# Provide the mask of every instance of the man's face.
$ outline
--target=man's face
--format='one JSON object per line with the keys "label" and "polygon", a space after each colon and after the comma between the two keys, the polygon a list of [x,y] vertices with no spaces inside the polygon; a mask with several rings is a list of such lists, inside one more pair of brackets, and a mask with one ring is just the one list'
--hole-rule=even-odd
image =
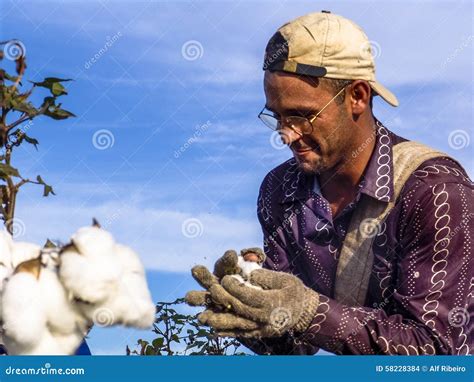
{"label": "man's face", "polygon": [[[320,173],[336,168],[351,151],[351,131],[353,123],[348,110],[347,101],[340,105],[335,99],[313,122],[313,130],[311,134],[302,136],[285,126],[281,132],[281,136],[284,142],[289,145],[297,162],[302,170],[308,173]],[[319,112],[335,95],[334,91],[316,79],[309,79],[282,72],[272,72],[266,71],[264,81],[267,108],[274,112],[276,117],[300,116],[310,118]]]}

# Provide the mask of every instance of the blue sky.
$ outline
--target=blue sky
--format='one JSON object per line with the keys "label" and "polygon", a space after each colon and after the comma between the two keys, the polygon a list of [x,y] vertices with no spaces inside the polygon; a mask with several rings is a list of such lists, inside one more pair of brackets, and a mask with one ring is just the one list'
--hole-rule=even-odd
{"label": "blue sky", "polygon": [[[366,31],[375,49],[378,79],[398,96],[401,106],[395,109],[376,99],[374,108],[376,116],[396,133],[448,152],[463,164],[472,178],[474,172],[472,95],[473,15],[471,2],[384,1],[305,1],[193,1],[4,1],[0,5],[0,39],[18,38],[25,44],[28,63],[27,79],[36,80],[49,76],[72,78],[63,106],[76,114],[77,118],[58,122],[38,118],[28,131],[40,141],[39,151],[27,146],[19,150],[14,164],[27,176],[41,175],[54,186],[57,196],[42,199],[40,190],[32,186],[25,187],[18,201],[19,239],[42,243],[46,237],[65,240],[79,227],[88,224],[94,216],[121,241],[133,247],[140,255],[147,269],[150,287],[156,300],[171,300],[196,287],[188,271],[195,264],[211,265],[226,249],[261,245],[261,236],[255,210],[258,187],[265,174],[290,156],[289,150],[277,146],[270,133],[255,117],[265,102],[262,89],[262,56],[267,40],[280,25],[297,16],[326,9],[352,19]],[[99,329],[92,330],[89,342],[94,354],[123,354],[125,346],[148,333],[121,328]]]}

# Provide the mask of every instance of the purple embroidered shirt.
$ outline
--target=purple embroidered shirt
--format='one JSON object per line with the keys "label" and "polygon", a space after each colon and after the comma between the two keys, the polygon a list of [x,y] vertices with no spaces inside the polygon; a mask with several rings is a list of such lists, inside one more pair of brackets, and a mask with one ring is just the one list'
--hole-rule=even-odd
{"label": "purple embroidered shirt", "polygon": [[333,219],[328,203],[315,186],[315,177],[306,175],[299,170],[294,159],[289,160],[271,171],[263,181],[258,201],[258,217],[263,230],[266,256],[265,268],[295,274],[309,287],[320,293],[320,303],[312,323],[306,333],[296,338],[289,335],[279,338],[242,341],[257,353],[286,354],[314,354],[320,348],[339,354],[473,354],[474,294],[473,250],[474,228],[474,185],[459,164],[448,158],[437,158],[426,161],[412,174],[406,183],[394,208],[377,232],[373,246],[374,260],[367,297],[363,307],[350,307],[334,300],[334,283],[339,254],[352,214],[362,193],[386,203],[394,198],[392,151],[393,146],[406,140],[394,134],[377,121],[376,144],[359,186],[358,197]]}

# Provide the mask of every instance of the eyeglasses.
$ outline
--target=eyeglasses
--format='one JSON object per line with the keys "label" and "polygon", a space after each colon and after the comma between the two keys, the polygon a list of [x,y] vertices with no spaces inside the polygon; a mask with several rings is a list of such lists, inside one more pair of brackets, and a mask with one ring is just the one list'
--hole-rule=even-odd
{"label": "eyeglasses", "polygon": [[301,136],[311,134],[313,130],[313,122],[345,89],[349,85],[346,85],[316,114],[310,118],[309,117],[295,116],[290,116],[282,118],[278,118],[269,110],[265,106],[262,110],[258,115],[258,118],[269,128],[274,131],[278,131],[282,130],[285,126],[288,127],[299,135]]}

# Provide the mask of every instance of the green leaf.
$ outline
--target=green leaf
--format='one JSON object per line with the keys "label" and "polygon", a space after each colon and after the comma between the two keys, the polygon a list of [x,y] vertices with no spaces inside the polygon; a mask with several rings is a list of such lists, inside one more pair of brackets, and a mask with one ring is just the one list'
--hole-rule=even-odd
{"label": "green leaf", "polygon": [[61,96],[59,95],[67,94],[67,92],[63,85],[62,85],[58,82],[57,82],[52,85],[51,90],[52,94],[56,96]]}
{"label": "green leaf", "polygon": [[60,120],[69,118],[70,117],[74,117],[76,116],[72,113],[66,110],[60,108],[56,106],[52,106],[48,108],[47,108],[43,115],[45,115],[56,120]]}
{"label": "green leaf", "polygon": [[31,82],[36,86],[43,87],[49,89],[52,95],[56,97],[62,95],[67,94],[67,92],[63,85],[62,86],[61,82],[65,82],[72,81],[72,79],[64,79],[53,77],[48,77],[43,80],[44,81],[38,82]]}
{"label": "green leaf", "polygon": [[33,104],[30,102],[26,102],[20,97],[13,97],[11,100],[11,108],[14,110],[19,111],[23,113],[26,113],[29,117],[33,117],[37,115],[39,112],[39,110],[35,108]]}
{"label": "green leaf", "polygon": [[8,74],[5,70],[1,69],[0,70],[0,80],[6,79],[12,82],[16,82],[18,78],[17,76],[12,76]]}
{"label": "green leaf", "polygon": [[17,169],[9,165],[2,163],[0,163],[0,176],[1,178],[5,178],[9,176],[20,177],[20,175]]}
{"label": "green leaf", "polygon": [[30,144],[34,145],[37,150],[37,144],[38,146],[39,142],[37,139],[27,136],[29,135],[24,134],[23,136],[25,141]]}
{"label": "green leaf", "polygon": [[145,355],[155,355],[155,351],[154,351],[153,347],[149,346],[147,346],[145,350]]}
{"label": "green leaf", "polygon": [[177,334],[173,334],[171,337],[171,340],[176,342],[179,343],[180,341],[179,336]]}
{"label": "green leaf", "polygon": [[44,182],[44,181],[39,174],[36,179],[38,183],[44,186],[43,195],[45,197],[49,196],[49,194],[56,195],[52,187]]}
{"label": "green leaf", "polygon": [[10,138],[12,136],[17,140],[12,142],[15,146],[19,146],[23,141],[24,140],[30,144],[34,145],[36,149],[39,142],[37,139],[30,137],[25,133],[19,129],[16,130],[10,134]]}
{"label": "green leaf", "polygon": [[45,97],[41,106],[43,109],[43,107],[47,107],[54,106],[55,104],[55,98],[50,96],[46,97]]}
{"label": "green leaf", "polygon": [[164,343],[164,338],[160,337],[162,338],[157,338],[152,341],[152,346],[156,349],[158,349],[162,347]]}

